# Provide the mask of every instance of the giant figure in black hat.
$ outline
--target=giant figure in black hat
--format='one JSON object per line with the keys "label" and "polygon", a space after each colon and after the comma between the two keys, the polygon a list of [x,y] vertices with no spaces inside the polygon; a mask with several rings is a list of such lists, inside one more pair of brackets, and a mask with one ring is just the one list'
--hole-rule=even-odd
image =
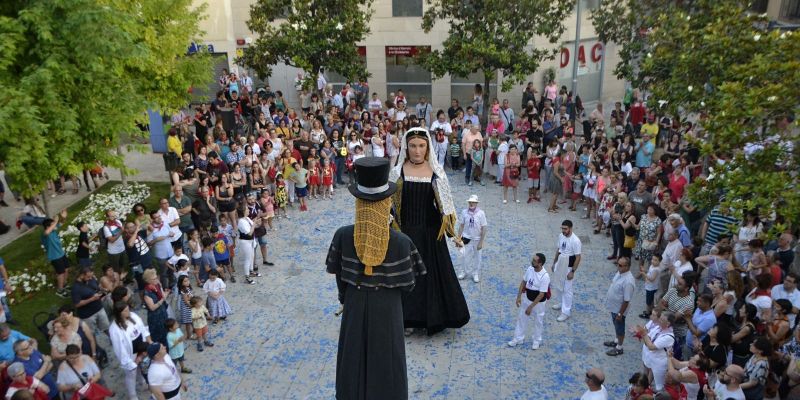
{"label": "giant figure in black hat", "polygon": [[402,292],[413,290],[417,276],[426,273],[420,254],[410,238],[403,233],[390,229],[391,196],[397,189],[395,183],[388,181],[390,166],[386,158],[366,157],[355,161],[355,183],[348,188],[356,198],[355,224],[341,227],[335,233],[326,259],[327,271],[335,275],[343,310],[337,357],[336,380],[336,399],[408,399],[408,392],[403,317]]}

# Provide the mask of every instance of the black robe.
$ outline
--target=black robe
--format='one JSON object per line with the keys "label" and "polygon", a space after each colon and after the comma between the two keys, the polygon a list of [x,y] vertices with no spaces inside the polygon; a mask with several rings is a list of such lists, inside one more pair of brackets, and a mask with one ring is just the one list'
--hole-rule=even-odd
{"label": "black robe", "polygon": [[403,320],[402,292],[412,290],[417,276],[426,273],[421,257],[410,238],[399,232],[391,231],[386,257],[381,265],[373,267],[373,274],[368,276],[363,273],[364,265],[359,261],[354,245],[354,225],[339,228],[333,238],[326,260],[328,272],[336,275],[340,303],[344,304],[338,348],[336,376],[336,398],[344,400],[357,399],[408,399],[408,391]]}

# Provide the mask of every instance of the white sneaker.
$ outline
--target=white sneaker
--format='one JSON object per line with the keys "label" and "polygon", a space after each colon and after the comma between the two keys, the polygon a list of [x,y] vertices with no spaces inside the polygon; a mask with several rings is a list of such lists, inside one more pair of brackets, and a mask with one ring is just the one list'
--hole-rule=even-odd
{"label": "white sneaker", "polygon": [[524,340],[525,339],[521,340],[513,339],[506,344],[510,347],[514,347],[523,342]]}
{"label": "white sneaker", "polygon": [[562,313],[557,319],[558,322],[562,322],[568,319],[570,317],[567,315]]}
{"label": "white sneaker", "polygon": [[473,279],[474,283],[479,283],[480,281],[479,277],[477,274],[473,276]]}
{"label": "white sneaker", "polygon": [[462,272],[457,275],[457,277],[459,280],[463,280],[466,276],[466,274]]}
{"label": "white sneaker", "polygon": [[554,304],[550,307],[554,310],[560,310],[561,306],[561,305],[557,303],[555,304]]}
{"label": "white sneaker", "polygon": [[538,342],[533,342],[531,347],[533,351],[534,350],[538,350],[540,347],[540,343]]}
{"label": "white sneaker", "polygon": [[507,204],[507,200],[503,200],[503,204]]}

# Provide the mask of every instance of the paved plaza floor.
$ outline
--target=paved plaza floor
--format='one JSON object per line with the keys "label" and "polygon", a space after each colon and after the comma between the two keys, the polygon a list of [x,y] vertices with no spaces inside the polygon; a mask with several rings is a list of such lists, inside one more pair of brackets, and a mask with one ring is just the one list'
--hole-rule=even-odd
{"label": "paved plaza floor", "polygon": [[[613,329],[609,312],[605,308],[605,294],[616,267],[607,260],[611,240],[604,235],[594,235],[589,220],[581,219],[578,212],[548,213],[542,203],[526,204],[527,194],[520,196],[521,203],[502,204],[502,189],[495,185],[466,187],[461,175],[450,177],[457,208],[462,209],[469,194],[478,194],[490,224],[484,252],[484,268],[480,283],[461,281],[472,318],[463,329],[449,329],[432,337],[416,334],[406,339],[409,397],[415,399],[576,399],[585,391],[584,374],[589,367],[603,368],[611,398],[623,398],[629,376],[640,368],[641,344],[635,340],[626,340],[624,356],[606,357],[602,341],[612,339]],[[199,353],[190,345],[185,358],[195,373],[185,376],[189,387],[185,399],[334,399],[336,356],[340,319],[334,315],[338,308],[335,279],[325,272],[324,259],[334,230],[353,221],[354,203],[352,196],[340,186],[333,200],[311,200],[308,212],[290,211],[291,219],[277,219],[278,233],[269,232],[270,258],[277,266],[263,268],[255,286],[229,282],[226,296],[236,313],[225,322],[209,329],[216,346]],[[511,339],[516,319],[515,294],[532,254],[542,251],[551,263],[561,222],[566,217],[576,222],[574,230],[583,241],[583,261],[577,274],[574,314],[567,322],[557,322],[558,311],[547,308],[543,346],[533,351],[529,342],[511,349],[505,343]],[[644,308],[643,284],[639,281],[630,311],[629,324],[643,321],[635,317]],[[113,388],[123,394],[118,367],[109,367],[105,372]],[[451,244],[451,256],[457,255]]]}

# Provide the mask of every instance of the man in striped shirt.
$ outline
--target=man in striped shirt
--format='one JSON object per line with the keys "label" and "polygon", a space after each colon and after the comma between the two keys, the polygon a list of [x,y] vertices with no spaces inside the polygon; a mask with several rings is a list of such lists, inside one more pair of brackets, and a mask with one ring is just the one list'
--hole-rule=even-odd
{"label": "man in striped shirt", "polygon": [[683,352],[683,347],[686,342],[687,328],[687,324],[684,318],[684,314],[688,311],[693,310],[695,301],[695,294],[692,288],[697,276],[693,271],[687,271],[678,279],[676,286],[668,290],[660,302],[658,306],[659,311],[667,310],[676,314],[676,320],[673,325],[673,329],[675,340],[673,351],[674,357],[679,360],[683,360],[682,356]]}
{"label": "man in striped shirt", "polygon": [[700,237],[704,237],[704,242],[700,255],[707,255],[716,244],[721,236],[729,236],[733,233],[730,231],[731,226],[738,225],[740,221],[731,215],[728,208],[717,206],[707,216],[700,230]]}

